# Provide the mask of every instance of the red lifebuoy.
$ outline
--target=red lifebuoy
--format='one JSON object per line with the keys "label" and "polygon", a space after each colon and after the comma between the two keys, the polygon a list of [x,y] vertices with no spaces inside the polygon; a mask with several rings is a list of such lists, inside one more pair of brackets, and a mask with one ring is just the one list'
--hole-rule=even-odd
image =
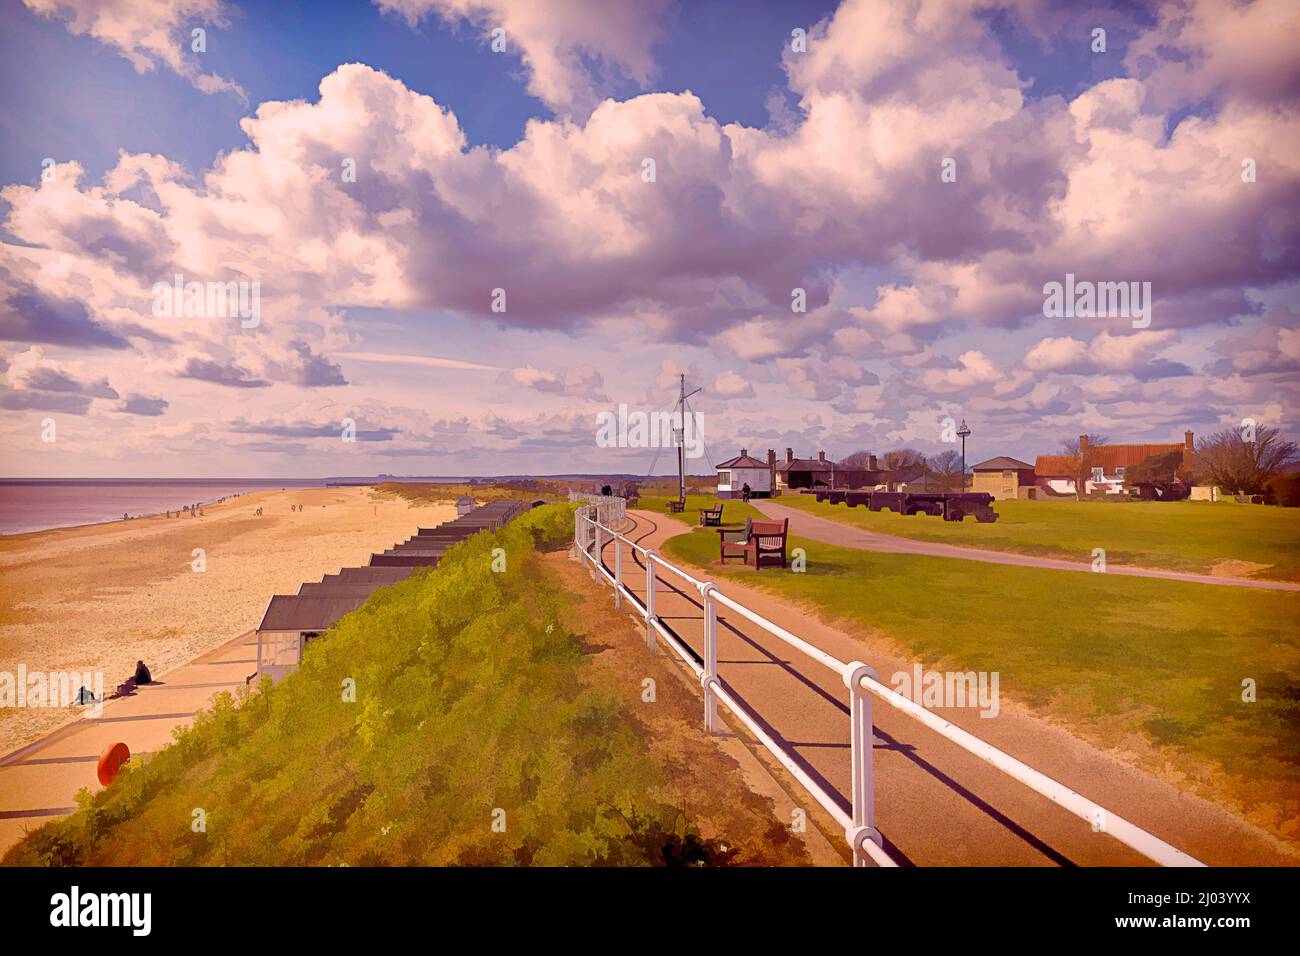
{"label": "red lifebuoy", "polygon": [[108,746],[103,752],[99,759],[97,767],[97,775],[101,784],[105,786],[110,785],[122,766],[130,759],[130,752],[128,746],[121,741]]}

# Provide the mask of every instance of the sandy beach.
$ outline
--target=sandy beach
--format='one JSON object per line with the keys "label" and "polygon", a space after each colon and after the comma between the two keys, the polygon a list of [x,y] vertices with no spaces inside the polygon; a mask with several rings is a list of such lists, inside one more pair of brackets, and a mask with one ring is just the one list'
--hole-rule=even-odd
{"label": "sandy beach", "polygon": [[[369,555],[411,535],[420,526],[430,526],[455,516],[453,504],[413,505],[397,497],[376,497],[369,488],[349,487],[258,492],[205,508],[203,517],[145,518],[0,538],[0,672],[16,674],[21,663],[28,672],[103,671],[106,690],[130,675],[141,658],[157,677],[255,627],[272,593],[294,594],[302,582],[368,562]],[[73,708],[25,707],[0,709],[0,755],[18,748],[77,716]],[[205,551],[206,570],[200,574],[191,568],[198,547]]]}

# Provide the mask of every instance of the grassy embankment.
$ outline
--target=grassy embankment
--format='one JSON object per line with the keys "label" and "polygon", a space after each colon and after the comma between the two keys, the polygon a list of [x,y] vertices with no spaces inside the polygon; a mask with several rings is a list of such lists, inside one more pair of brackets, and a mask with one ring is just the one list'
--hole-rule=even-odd
{"label": "grassy embankment", "polygon": [[[560,505],[533,510],[498,532],[479,534],[448,552],[438,569],[381,591],[308,647],[301,670],[272,687],[269,681],[238,701],[226,693],[171,745],[141,764],[133,760],[114,784],[93,798],[83,790],[78,811],[33,833],[11,851],[4,862],[25,865],[524,865],[805,862],[803,848],[746,792],[735,764],[725,764],[704,738],[672,752],[692,751],[691,765],[721,789],[726,808],[712,820],[695,783],[669,774],[662,741],[649,739],[648,725],[662,718],[636,716],[640,681],[617,680],[593,643],[573,628],[576,596],[560,587],[557,571],[540,552],[565,546],[571,538],[571,508]],[[507,571],[492,572],[495,548],[505,549]],[[192,826],[201,808],[206,829]],[[349,682],[355,682],[355,702],[347,700]]]}
{"label": "grassy embankment", "polygon": [[1203,502],[998,501],[994,506],[1000,517],[996,523],[980,524],[969,518],[960,523],[922,516],[902,516],[890,511],[872,512],[865,508],[816,502],[812,496],[792,494],[773,499],[776,503],[855,527],[914,539],[1089,562],[1094,548],[1105,549],[1107,563],[1198,573],[1217,573],[1300,582],[1300,509]]}
{"label": "grassy embankment", "polygon": [[526,489],[505,484],[477,484],[418,482],[386,482],[375,485],[373,494],[379,497],[399,497],[415,503],[455,502],[458,497],[467,496],[484,503],[504,499],[531,501],[542,499],[555,499],[564,500],[565,491],[551,487]]}
{"label": "grassy embankment", "polygon": [[[718,565],[715,532],[700,528],[669,540],[662,553],[704,569],[712,580],[734,579],[771,591],[871,640],[880,638],[931,668],[1000,672],[1002,692],[1043,715],[1057,719],[1096,744],[1136,754],[1141,766],[1166,766],[1189,779],[1206,795],[1239,806],[1251,819],[1295,841],[1300,834],[1300,627],[1300,594],[1094,574],[1031,569],[931,557],[877,554],[794,537],[789,545],[807,550],[806,573]],[[1248,678],[1257,683],[1257,702],[1244,703],[1242,681]]]}

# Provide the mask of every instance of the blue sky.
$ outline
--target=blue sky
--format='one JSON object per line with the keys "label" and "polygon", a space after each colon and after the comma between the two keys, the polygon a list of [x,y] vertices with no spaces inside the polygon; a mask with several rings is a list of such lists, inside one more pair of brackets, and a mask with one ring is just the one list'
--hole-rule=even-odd
{"label": "blue sky", "polygon": [[[210,97],[165,68],[141,75],[123,58],[86,36],[74,36],[59,22],[22,10],[16,0],[5,0],[4,31],[0,36],[0,118],[6,141],[0,157],[0,181],[30,180],[42,157],[76,155],[93,175],[114,165],[118,151],[163,153],[198,171],[209,166],[218,152],[248,144],[238,124],[248,108],[234,97]],[[359,0],[320,0],[310,3],[243,1],[227,28],[209,28],[205,66],[223,76],[237,77],[253,105],[267,101],[315,98],[321,77],[343,62],[363,62],[454,108],[471,143],[507,147],[518,141],[529,118],[551,115],[470,27],[427,18],[413,31],[398,17]],[[762,126],[768,122],[768,97],[774,93],[788,95],[780,55],[791,25],[811,25],[831,14],[838,5],[832,0],[705,0],[674,7],[666,21],[668,33],[656,47],[659,78],[643,90],[625,78],[613,83],[612,94],[623,97],[651,91],[695,91],[718,122]],[[1018,30],[1004,12],[985,15],[1012,63],[1033,81],[1031,96],[1074,95],[1085,85],[1123,72],[1118,60],[1093,57],[1084,45],[1051,43]],[[1132,32],[1127,22],[1150,24],[1151,14],[1135,3],[1110,34],[1112,45]]]}
{"label": "blue sky", "polygon": [[[634,469],[649,452],[594,448],[594,415],[614,405],[662,407],[679,371],[701,385],[713,459],[772,447],[843,454],[908,445],[939,453],[938,422],[952,414],[970,419],[983,452],[1031,459],[1084,430],[1130,441],[1181,440],[1251,417],[1292,430],[1300,346],[1295,329],[1297,252],[1296,74],[1287,4],[984,3],[936,8],[930,0],[571,3],[548,10],[511,0],[387,0],[301,4],[224,1],[225,26],[212,21],[217,0],[179,0],[169,23],[125,0],[109,24],[87,0],[69,0],[51,17],[9,0],[0,9],[0,240],[0,432],[24,448],[47,415],[62,416],[67,441],[4,464],[8,471],[67,475],[212,474],[257,471],[284,474],[439,471],[451,457],[465,472]],[[261,280],[267,320],[254,332],[216,321],[161,326],[147,306],[154,281],[196,271],[216,280]],[[1123,316],[1083,323],[1043,317],[1041,284],[1068,271],[1102,280],[1153,281],[1158,321],[1140,331]],[[349,417],[392,439],[340,450],[328,441],[276,441]],[[505,56],[487,48],[488,28],[501,21],[513,31]],[[189,54],[188,30],[206,21],[207,52]],[[491,314],[487,293],[509,287],[512,311]],[[809,289],[812,309],[791,314],[793,285]],[[1257,158],[1262,175],[1247,185],[1239,175],[1243,156]],[[360,159],[356,185],[338,182],[344,157]],[[643,156],[660,162],[656,185],[641,181]],[[958,181],[942,183],[938,166],[956,156]],[[790,50],[792,28],[808,30],[807,52]],[[51,182],[40,178],[46,156],[61,164]],[[1093,50],[1092,30],[1106,29],[1107,50]]]}
{"label": "blue sky", "polygon": [[[236,98],[205,96],[179,75],[163,69],[139,75],[129,62],[89,37],[71,35],[60,22],[25,11],[13,0],[6,0],[0,39],[0,122],[5,142],[0,158],[0,182],[32,181],[43,157],[76,156],[94,176],[116,164],[118,150],[165,153],[197,171],[209,166],[218,152],[248,144],[238,124],[248,108]],[[473,28],[427,19],[414,31],[398,17],[358,0],[319,0],[311,3],[243,2],[227,28],[209,28],[205,68],[239,80],[253,106],[264,101],[315,98],[320,79],[341,63],[362,61],[455,109],[470,142],[505,148],[520,140],[527,119],[551,113],[519,83],[518,69],[506,70]],[[649,91],[696,91],[718,121],[765,125],[769,92],[785,89],[780,54],[788,24],[812,24],[834,10],[834,2],[799,0],[689,3],[671,13],[670,33],[658,47],[659,79]],[[625,78],[613,85],[614,95],[630,96],[642,90]]]}

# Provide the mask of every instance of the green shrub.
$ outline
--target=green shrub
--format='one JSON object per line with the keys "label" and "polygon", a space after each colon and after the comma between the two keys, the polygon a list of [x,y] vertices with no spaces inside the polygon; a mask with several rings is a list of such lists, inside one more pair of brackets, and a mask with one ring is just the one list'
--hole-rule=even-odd
{"label": "green shrub", "polygon": [[[142,766],[133,761],[114,784],[65,819],[48,824],[13,849],[5,862],[24,864],[203,865],[214,864],[297,865],[467,864],[471,865],[690,864],[727,862],[729,852],[701,838],[677,810],[648,795],[661,781],[634,724],[613,694],[588,678],[582,645],[560,622],[567,594],[553,583],[537,552],[567,545],[572,531],[572,506],[536,508],[498,532],[479,534],[449,551],[439,568],[383,590],[307,648],[301,669],[274,687],[267,681],[238,700],[225,693],[168,747]],[[506,571],[491,570],[497,547],[505,550]],[[348,681],[355,682],[355,703],[342,700]],[[191,826],[201,808],[207,830]],[[492,825],[504,810],[504,833]]]}

